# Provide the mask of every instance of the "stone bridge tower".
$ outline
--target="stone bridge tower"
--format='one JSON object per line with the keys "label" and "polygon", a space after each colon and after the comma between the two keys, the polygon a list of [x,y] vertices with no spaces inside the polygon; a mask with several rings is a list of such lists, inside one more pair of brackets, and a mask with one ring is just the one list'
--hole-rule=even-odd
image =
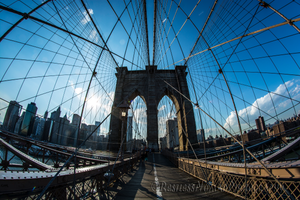
{"label": "stone bridge tower", "polygon": [[[161,99],[166,95],[172,100],[175,105],[178,123],[179,141],[179,147],[181,151],[187,149],[188,145],[184,132],[188,135],[189,140],[193,144],[197,142],[196,129],[193,109],[193,105],[187,100],[174,90],[174,88],[179,91],[189,99],[189,92],[186,79],[186,66],[176,66],[174,70],[157,70],[157,66],[146,66],[146,70],[128,71],[127,67],[121,67],[116,70],[117,82],[113,107],[114,108],[112,113],[110,125],[111,134],[109,140],[108,148],[113,151],[118,151],[121,143],[121,136],[122,122],[120,118],[120,112],[117,106],[124,101],[129,102],[139,96],[144,100],[147,108],[147,146],[158,150],[158,119],[157,114],[158,112],[157,107]],[[127,123],[126,120],[123,124],[123,133],[125,133]]]}

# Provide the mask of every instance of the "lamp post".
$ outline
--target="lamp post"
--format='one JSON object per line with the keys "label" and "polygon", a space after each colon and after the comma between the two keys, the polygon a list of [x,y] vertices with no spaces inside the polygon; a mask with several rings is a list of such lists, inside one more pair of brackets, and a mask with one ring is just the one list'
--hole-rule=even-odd
{"label": "lamp post", "polygon": [[[126,101],[123,101],[123,103],[117,107],[120,109],[120,117],[122,121],[121,136],[121,143],[123,140],[125,135],[126,138],[126,134],[124,134],[124,121],[126,121],[127,116],[127,112],[130,107],[128,105]],[[123,151],[125,144],[122,146],[121,153],[121,158],[123,161]]]}

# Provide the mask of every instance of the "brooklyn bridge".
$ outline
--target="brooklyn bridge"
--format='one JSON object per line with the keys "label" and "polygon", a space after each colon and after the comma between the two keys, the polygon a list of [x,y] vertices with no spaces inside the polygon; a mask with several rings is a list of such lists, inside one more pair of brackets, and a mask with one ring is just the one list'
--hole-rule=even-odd
{"label": "brooklyn bridge", "polygon": [[0,0],[0,199],[226,199],[300,199],[300,2],[293,0],[241,0],[93,0]]}

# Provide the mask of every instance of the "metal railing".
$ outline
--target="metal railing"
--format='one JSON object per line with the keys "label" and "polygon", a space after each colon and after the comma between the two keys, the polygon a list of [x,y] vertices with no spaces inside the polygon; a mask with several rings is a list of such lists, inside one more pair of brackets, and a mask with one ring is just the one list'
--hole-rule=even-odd
{"label": "metal railing", "polygon": [[[40,199],[60,199],[64,200],[66,199],[107,198],[107,189],[111,183],[120,178],[123,174],[132,170],[135,165],[139,160],[141,156],[141,152],[136,152],[132,157],[122,160],[105,164],[85,167],[76,169],[76,175],[72,174],[72,170],[66,170],[60,173]],[[37,199],[45,186],[51,180],[52,176],[51,177],[52,172],[43,172],[43,174],[37,172],[33,173],[25,172],[2,171],[2,175],[12,176],[14,177],[0,178],[0,185],[9,189],[2,188],[0,195],[0,199],[10,199],[14,198],[23,199]],[[107,178],[107,173],[111,177]]]}
{"label": "metal railing", "polygon": [[[277,183],[272,179],[253,176],[248,176],[246,184],[244,175],[240,175],[232,173],[225,172],[207,167],[199,165],[197,159],[178,158],[176,154],[169,151],[163,151],[163,155],[165,156],[174,164],[180,169],[189,174],[203,181],[209,185],[215,187],[220,190],[232,194],[241,198],[253,199],[257,200],[274,199],[290,199]],[[292,199],[300,199],[300,181],[296,180],[279,179],[280,182],[290,194]]]}

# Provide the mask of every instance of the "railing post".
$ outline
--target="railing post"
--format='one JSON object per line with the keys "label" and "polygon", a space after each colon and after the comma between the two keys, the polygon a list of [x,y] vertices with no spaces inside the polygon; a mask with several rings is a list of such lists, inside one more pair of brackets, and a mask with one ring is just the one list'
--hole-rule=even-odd
{"label": "railing post", "polygon": [[212,179],[212,184],[215,185],[215,170],[213,169],[211,169],[211,171],[212,177],[211,175]]}
{"label": "railing post", "polygon": [[195,172],[195,162],[193,160],[193,175],[195,176],[196,175]]}

